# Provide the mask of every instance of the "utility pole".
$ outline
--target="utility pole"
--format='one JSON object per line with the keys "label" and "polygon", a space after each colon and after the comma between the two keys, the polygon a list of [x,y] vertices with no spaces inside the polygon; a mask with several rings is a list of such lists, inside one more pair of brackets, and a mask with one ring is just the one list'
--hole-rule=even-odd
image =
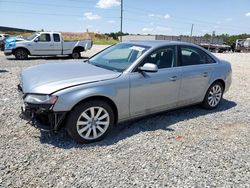
{"label": "utility pole", "polygon": [[190,37],[190,41],[191,43],[193,32],[193,28],[194,24],[193,23],[191,27]]}
{"label": "utility pole", "polygon": [[123,28],[123,0],[121,0],[121,21],[120,25],[121,23],[120,28],[120,42],[122,42],[122,38]]}
{"label": "utility pole", "polygon": [[208,50],[210,50],[211,46],[211,45],[213,42],[213,38],[215,35],[215,31],[212,31],[212,34],[210,40],[210,44]]}

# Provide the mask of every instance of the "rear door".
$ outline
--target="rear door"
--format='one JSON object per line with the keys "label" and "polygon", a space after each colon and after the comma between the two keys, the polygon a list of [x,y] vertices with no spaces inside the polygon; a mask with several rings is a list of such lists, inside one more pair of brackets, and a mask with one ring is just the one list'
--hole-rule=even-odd
{"label": "rear door", "polygon": [[39,35],[34,41],[32,45],[32,55],[51,55],[55,54],[53,52],[53,43],[51,35],[48,33],[43,33]]}
{"label": "rear door", "polygon": [[62,55],[62,43],[60,35],[61,34],[55,33],[53,35],[53,47],[52,51],[53,49],[53,54],[56,55]]}
{"label": "rear door", "polygon": [[214,63],[216,63],[211,57],[202,50],[196,47],[190,46],[186,46],[182,45],[184,46],[179,46],[178,50],[179,52],[179,61],[179,65],[177,66],[181,67],[181,85],[180,90],[179,103],[177,104],[181,105],[179,106],[186,105],[202,101],[205,94],[210,79],[214,68]]}

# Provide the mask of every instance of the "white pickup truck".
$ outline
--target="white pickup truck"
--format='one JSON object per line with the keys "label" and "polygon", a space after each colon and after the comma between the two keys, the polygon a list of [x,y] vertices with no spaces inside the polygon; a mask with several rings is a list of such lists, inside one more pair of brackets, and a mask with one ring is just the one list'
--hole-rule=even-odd
{"label": "white pickup truck", "polygon": [[62,36],[61,33],[55,32],[39,32],[30,36],[25,39],[20,39],[13,37],[6,39],[4,50],[4,54],[7,56],[12,54],[18,59],[22,60],[27,59],[29,55],[32,56],[46,56],[67,55],[71,55],[73,59],[77,59],[81,57],[81,52],[89,50],[92,46],[93,44],[92,40],[75,41],[65,42],[64,41]]}

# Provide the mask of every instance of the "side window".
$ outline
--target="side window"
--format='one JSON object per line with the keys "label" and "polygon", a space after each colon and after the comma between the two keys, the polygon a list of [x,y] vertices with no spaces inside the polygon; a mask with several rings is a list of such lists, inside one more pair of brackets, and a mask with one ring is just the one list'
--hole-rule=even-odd
{"label": "side window", "polygon": [[176,48],[173,46],[169,47],[167,47],[159,49],[154,52],[147,57],[146,58],[143,62],[143,64],[148,63],[152,63],[157,65],[159,69],[168,68],[174,67],[176,63]]}
{"label": "side window", "polygon": [[54,43],[55,42],[60,42],[60,35],[58,34],[53,34]]}
{"label": "side window", "polygon": [[181,46],[180,48],[181,54],[180,52],[181,60],[181,66],[185,66],[196,65],[204,64],[215,63],[215,62],[211,57],[201,50],[201,49],[189,46]]}
{"label": "side window", "polygon": [[50,34],[42,34],[38,37],[38,41],[41,42],[50,42],[51,41]]}

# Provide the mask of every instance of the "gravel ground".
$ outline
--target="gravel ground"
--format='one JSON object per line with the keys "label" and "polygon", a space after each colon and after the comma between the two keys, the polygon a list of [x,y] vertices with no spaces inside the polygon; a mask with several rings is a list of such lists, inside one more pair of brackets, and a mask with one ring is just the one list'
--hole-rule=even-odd
{"label": "gravel ground", "polygon": [[[66,58],[35,58],[25,61],[17,61],[12,58],[7,59],[0,52],[0,187],[165,187],[250,187],[250,102],[250,54],[215,54],[219,57],[231,61],[233,68],[233,83],[229,92],[225,94],[223,102],[217,110],[207,111],[195,106],[173,111],[131,122],[120,124],[114,130],[106,139],[98,143],[86,145],[79,145],[73,142],[63,129],[59,134],[46,133],[42,132],[26,124],[26,121],[19,118],[20,108],[16,87],[19,73],[25,68],[35,64],[66,61],[70,60]],[[92,50],[81,55],[88,57],[105,46],[94,46]]]}

